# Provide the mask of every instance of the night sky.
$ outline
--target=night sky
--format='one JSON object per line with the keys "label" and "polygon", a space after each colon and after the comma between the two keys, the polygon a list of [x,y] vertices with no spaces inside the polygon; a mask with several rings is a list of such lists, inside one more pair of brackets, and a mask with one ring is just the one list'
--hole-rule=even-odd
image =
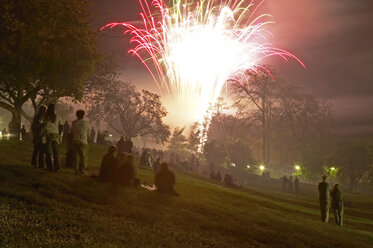
{"label": "night sky", "polygon": [[[271,13],[276,24],[269,28],[274,35],[272,42],[274,46],[289,50],[300,58],[306,64],[307,68],[303,68],[294,61],[286,63],[277,59],[272,59],[264,62],[274,65],[282,77],[297,85],[304,87],[306,91],[311,93],[318,97],[331,100],[335,104],[336,122],[336,129],[340,132],[353,135],[373,135],[373,83],[371,74],[373,67],[373,6],[373,0],[267,0],[257,12],[259,14]],[[100,43],[107,51],[116,55],[122,66],[124,78],[128,78],[139,87],[144,87],[153,90],[157,90],[156,86],[145,70],[136,58],[126,55],[129,44],[118,32],[102,32],[100,36]],[[93,24],[98,27],[114,21],[137,21],[140,8],[137,0],[96,0],[97,4],[96,17]]]}

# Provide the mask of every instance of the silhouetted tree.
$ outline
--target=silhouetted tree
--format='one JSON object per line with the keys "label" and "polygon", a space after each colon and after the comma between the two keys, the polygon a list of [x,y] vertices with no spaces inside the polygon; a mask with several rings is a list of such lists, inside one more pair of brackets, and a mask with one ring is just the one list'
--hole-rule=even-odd
{"label": "silhouetted tree", "polygon": [[136,137],[136,136],[153,138],[157,143],[164,143],[168,138],[170,134],[169,127],[163,123],[163,119],[167,114],[166,109],[162,106],[159,95],[143,89],[142,92],[138,92],[134,85],[127,82],[123,82],[116,79],[110,83],[104,85],[100,90],[96,91],[90,100],[91,107],[89,111],[89,119],[97,121],[104,121],[115,131],[121,135],[131,137]]}
{"label": "silhouetted tree", "polygon": [[31,120],[30,116],[23,111],[23,105],[32,98],[36,104],[36,100],[40,94],[46,97],[59,96],[69,96],[81,98],[83,83],[92,70],[97,58],[97,53],[95,39],[96,34],[92,30],[87,18],[91,13],[86,1],[72,0],[61,1],[57,0],[44,0],[22,1],[10,0],[1,2],[0,11],[0,107],[9,111],[13,115],[9,127],[10,132],[18,134],[20,129],[22,115]]}
{"label": "silhouetted tree", "polygon": [[[229,79],[232,93],[236,99],[236,103],[247,107],[248,111],[252,112],[256,120],[255,123],[261,128],[262,150],[262,161],[267,164],[270,160],[270,142],[273,130],[278,126],[280,122],[284,120],[288,110],[289,100],[289,88],[275,76],[274,70],[257,69],[256,71],[250,70],[233,78]],[[255,112],[252,111],[254,107]]]}
{"label": "silhouetted tree", "polygon": [[372,168],[373,162],[373,146],[371,142],[358,140],[346,140],[337,144],[336,150],[333,159],[335,164],[339,167],[342,174],[349,178],[350,184],[350,190],[353,191],[357,183],[361,180],[365,173],[369,172]]}
{"label": "silhouetted tree", "polygon": [[181,153],[186,151],[187,147],[187,139],[183,133],[184,133],[185,128],[180,128],[176,127],[173,131],[170,138],[168,142],[168,150],[177,153]]}

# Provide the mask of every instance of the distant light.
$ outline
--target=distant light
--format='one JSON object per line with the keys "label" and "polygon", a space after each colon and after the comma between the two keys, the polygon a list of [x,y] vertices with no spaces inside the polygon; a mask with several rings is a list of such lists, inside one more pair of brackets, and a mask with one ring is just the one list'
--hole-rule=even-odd
{"label": "distant light", "polygon": [[110,134],[108,135],[111,137],[114,135]]}
{"label": "distant light", "polygon": [[247,165],[247,169],[250,169],[252,167],[249,165]]}
{"label": "distant light", "polygon": [[236,167],[236,164],[235,163],[231,163],[229,164],[233,167]]}
{"label": "distant light", "polygon": [[264,165],[260,165],[259,168],[262,172],[265,168],[265,166]]}
{"label": "distant light", "polygon": [[295,165],[295,168],[297,171],[300,170],[300,166],[299,165]]}
{"label": "distant light", "polygon": [[330,170],[333,171],[335,170],[335,167],[331,167]]}

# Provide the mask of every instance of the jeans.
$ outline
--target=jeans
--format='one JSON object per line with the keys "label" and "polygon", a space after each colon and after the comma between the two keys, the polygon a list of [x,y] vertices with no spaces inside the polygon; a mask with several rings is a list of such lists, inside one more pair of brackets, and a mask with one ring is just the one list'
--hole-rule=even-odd
{"label": "jeans", "polygon": [[34,149],[33,151],[31,165],[35,167],[36,168],[44,168],[45,160],[46,148],[46,144],[44,144],[40,141],[34,141]]}
{"label": "jeans", "polygon": [[320,202],[320,209],[322,222],[326,222],[327,223],[329,219],[329,200],[322,200],[318,201]]}
{"label": "jeans", "polygon": [[[57,140],[53,140],[47,139],[46,148],[46,159],[47,169],[50,170],[58,171],[60,166],[59,165],[59,145]],[[53,156],[53,160],[52,159],[52,154]],[[53,162],[52,164],[52,160]]]}
{"label": "jeans", "polygon": [[333,209],[334,214],[336,223],[337,225],[342,226],[343,224],[343,209]]}
{"label": "jeans", "polygon": [[74,146],[75,162],[75,173],[78,174],[85,174],[87,173],[87,169],[88,149],[88,144],[86,144],[79,142],[74,142]]}

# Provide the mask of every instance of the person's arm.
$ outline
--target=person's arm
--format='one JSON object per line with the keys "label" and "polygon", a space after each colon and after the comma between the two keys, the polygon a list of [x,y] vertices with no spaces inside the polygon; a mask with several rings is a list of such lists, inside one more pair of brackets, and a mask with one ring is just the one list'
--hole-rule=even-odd
{"label": "person's arm", "polygon": [[57,117],[58,127],[59,135],[61,135],[63,131],[63,124],[61,119],[58,115]]}

